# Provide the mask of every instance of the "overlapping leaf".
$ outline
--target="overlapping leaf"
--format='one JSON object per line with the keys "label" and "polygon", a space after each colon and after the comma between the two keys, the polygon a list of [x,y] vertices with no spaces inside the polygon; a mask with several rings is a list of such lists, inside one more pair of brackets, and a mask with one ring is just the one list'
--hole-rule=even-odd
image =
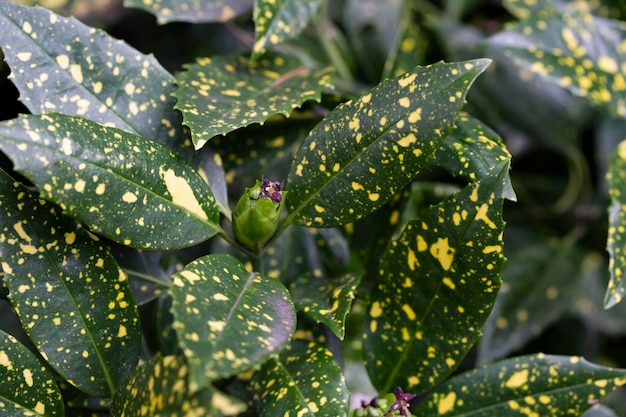
{"label": "overlapping leaf", "polygon": [[90,28],[73,18],[64,18],[40,7],[30,8],[0,1],[0,26],[4,27],[0,35],[0,45],[12,70],[12,78],[21,94],[21,100],[31,112],[39,114],[53,111],[70,115],[82,116],[102,124],[116,127],[148,138],[170,148],[179,139],[181,116],[173,110],[174,100],[170,95],[174,88],[174,78],[151,56],[145,55],[102,31]]}
{"label": "overlapping leaf", "polygon": [[260,369],[254,373],[252,384],[257,411],[261,417],[269,417],[294,415],[306,417],[321,416],[346,416],[349,404],[349,394],[344,377],[331,352],[321,345],[311,342],[296,340],[291,343],[290,349],[284,351],[276,358],[272,358],[262,365]]}
{"label": "overlapping leaf", "polygon": [[208,417],[216,417],[233,416],[245,411],[246,406],[239,401],[220,392],[211,386],[196,392],[190,391],[188,382],[189,368],[182,357],[157,355],[141,367],[131,376],[126,385],[116,392],[111,407],[111,417],[183,417],[193,415]]}
{"label": "overlapping leaf", "polygon": [[413,412],[418,417],[436,416],[447,417],[487,417],[498,416],[519,417],[532,415],[557,417],[579,415],[593,404],[599,401],[615,388],[626,383],[626,370],[609,368],[592,364],[579,357],[570,357],[540,354],[510,359],[481,367],[457,376],[435,390],[427,400]]}
{"label": "overlapping leaf", "polygon": [[127,7],[133,7],[145,10],[155,15],[159,23],[163,24],[174,21],[193,22],[197,23],[208,22],[226,22],[247,11],[252,8],[252,4],[250,0],[213,0],[209,1],[195,0],[125,0],[123,4]]}
{"label": "overlapping leaf", "polygon": [[227,133],[241,127],[257,122],[262,123],[271,116],[277,114],[289,115],[292,110],[308,100],[319,100],[322,90],[330,84],[331,69],[314,70],[304,67],[297,58],[284,55],[268,54],[254,62],[243,56],[218,56],[211,58],[201,58],[196,63],[188,65],[177,81],[179,88],[174,94],[178,99],[176,106],[183,113],[184,123],[191,128],[193,141],[197,149],[201,147],[214,136]]}
{"label": "overlapping leaf", "polygon": [[230,255],[208,255],[192,262],[181,272],[174,275],[174,283],[170,290],[173,298],[172,310],[175,320],[173,324],[190,368],[190,387],[194,390],[205,386],[212,381],[245,371],[263,362],[272,354],[280,350],[289,340],[295,328],[295,313],[291,299],[286,289],[278,280],[253,273],[248,273],[242,264]]}
{"label": "overlapping leaf", "polygon": [[607,179],[609,187],[609,194],[611,198],[611,204],[609,207],[609,227],[607,244],[607,248],[611,258],[610,259],[609,269],[611,277],[605,298],[605,306],[609,308],[622,301],[626,287],[625,278],[623,274],[626,266],[626,254],[624,251],[624,244],[626,241],[626,233],[624,228],[626,224],[626,140],[619,144],[617,151],[613,153],[610,159],[607,175]]}
{"label": "overlapping leaf", "polygon": [[586,13],[577,14],[560,14],[541,20],[525,20],[489,39],[488,44],[497,49],[501,49],[519,65],[578,95],[589,98],[594,104],[619,117],[626,117],[626,49],[622,41],[626,36],[626,23],[592,16]]}
{"label": "overlapping leaf", "polygon": [[207,239],[219,230],[219,212],[210,188],[194,169],[161,146],[149,140],[117,129],[105,127],[85,119],[58,114],[40,115],[27,115],[0,124],[0,149],[12,158],[17,169],[38,185],[42,196],[60,204],[66,212],[88,225],[92,230],[124,245],[154,250],[189,246]]}
{"label": "overlapping leaf", "polygon": [[298,36],[317,15],[319,10],[323,3],[323,0],[311,0],[307,1],[293,0],[255,0],[253,17],[255,24],[255,42],[253,48],[253,57],[257,57],[261,55],[267,50],[272,48]]}
{"label": "overlapping leaf", "polygon": [[396,386],[404,387],[408,392],[422,392],[440,382],[454,370],[480,335],[480,330],[492,307],[500,284],[500,272],[504,262],[501,236],[504,226],[502,219],[503,190],[507,184],[508,163],[437,205],[431,207],[426,215],[419,219],[410,221],[399,238],[393,241],[381,261],[379,282],[373,293],[364,326],[364,349],[367,369],[374,385],[380,392],[389,392]]}
{"label": "overlapping leaf", "polygon": [[388,201],[411,180],[425,166],[432,160],[434,153],[453,126],[454,120],[464,101],[465,93],[475,79],[491,61],[484,59],[457,63],[441,63],[426,67],[420,67],[396,79],[386,81],[355,99],[336,108],[310,133],[297,154],[288,177],[287,185],[289,192],[287,203],[289,214],[287,221],[314,227],[333,227],[354,221],[372,212]]}
{"label": "overlapping leaf", "polygon": [[28,348],[23,345],[12,336],[0,330],[0,399],[0,413],[5,416],[15,416],[28,415],[42,417],[64,416],[64,406],[60,391],[53,376]]}
{"label": "overlapping leaf", "polygon": [[6,283],[10,291],[10,299],[17,311],[24,328],[49,363],[64,377],[82,390],[97,396],[109,397],[137,363],[140,344],[140,329],[138,313],[130,288],[123,274],[103,244],[83,228],[79,228],[73,220],[61,215],[59,208],[41,199],[37,195],[2,172],[0,182],[0,252]]}

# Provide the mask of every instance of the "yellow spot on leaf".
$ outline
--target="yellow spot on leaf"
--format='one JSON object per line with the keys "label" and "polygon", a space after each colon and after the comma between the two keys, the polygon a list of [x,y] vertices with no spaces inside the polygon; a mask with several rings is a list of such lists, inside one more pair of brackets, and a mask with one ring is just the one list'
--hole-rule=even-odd
{"label": "yellow spot on leaf", "polygon": [[31,370],[29,369],[24,369],[23,372],[24,379],[26,383],[29,387],[32,387],[33,385],[33,375]]}
{"label": "yellow spot on leaf", "polygon": [[417,139],[414,133],[410,133],[410,134],[404,137],[398,141],[398,144],[403,147],[407,147],[417,142]]}
{"label": "yellow spot on leaf", "polygon": [[167,171],[160,170],[160,176],[162,177],[174,203],[187,210],[204,220],[208,220],[207,214],[203,210],[195,196],[194,192],[189,184],[184,178],[176,176],[175,172],[171,169],[165,170]]}
{"label": "yellow spot on leaf", "polygon": [[407,263],[408,261],[408,265],[411,271],[414,271],[417,265],[418,267],[419,265],[419,263],[414,251],[410,249],[409,248]]}
{"label": "yellow spot on leaf", "polygon": [[407,97],[403,97],[399,99],[398,102],[400,106],[406,108],[410,107],[411,103],[410,99]]}
{"label": "yellow spot on leaf", "polygon": [[505,382],[505,387],[512,389],[518,388],[522,386],[528,382],[529,373],[528,369],[523,369],[512,374],[510,378]]}
{"label": "yellow spot on leaf", "polygon": [[410,305],[406,304],[405,303],[402,307],[402,309],[405,313],[406,314],[408,319],[412,321],[413,321],[416,319],[416,315]]}
{"label": "yellow spot on leaf", "polygon": [[430,247],[430,252],[433,257],[438,260],[444,270],[449,270],[452,263],[454,259],[455,250],[449,246],[448,239],[447,237],[445,238],[438,238],[437,242]]}
{"label": "yellow spot on leaf", "polygon": [[370,311],[370,316],[373,318],[377,318],[381,316],[382,314],[382,309],[379,302],[378,301],[374,301],[376,302],[373,302]]}
{"label": "yellow spot on leaf", "polygon": [[377,193],[369,193],[368,196],[370,200],[374,202],[378,200],[379,198],[379,194]]}
{"label": "yellow spot on leaf", "polygon": [[137,201],[137,196],[133,193],[129,191],[128,191],[122,196],[122,200],[125,202],[129,203],[133,203]]}
{"label": "yellow spot on leaf", "polygon": [[441,415],[451,412],[454,408],[456,400],[456,393],[454,392],[450,392],[442,398],[441,399],[438,403],[438,414]]}

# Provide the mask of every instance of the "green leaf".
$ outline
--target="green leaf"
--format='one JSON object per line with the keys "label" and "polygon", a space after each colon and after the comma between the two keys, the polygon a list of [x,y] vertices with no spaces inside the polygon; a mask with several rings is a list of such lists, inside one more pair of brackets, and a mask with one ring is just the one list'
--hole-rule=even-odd
{"label": "green leaf", "polygon": [[12,336],[0,330],[0,399],[0,412],[7,417],[28,416],[26,415],[43,417],[64,416],[64,406],[60,391],[53,376],[29,349],[23,345]]}
{"label": "green leaf", "polygon": [[289,115],[292,110],[307,100],[319,100],[323,89],[330,85],[331,69],[314,70],[304,67],[297,58],[286,55],[269,54],[252,63],[248,58],[241,56],[220,56],[199,59],[196,63],[188,65],[177,81],[179,88],[174,94],[179,100],[175,107],[183,112],[184,123],[190,127],[195,148],[199,149],[214,136],[227,133],[241,127],[257,122],[262,123],[271,116],[277,114]]}
{"label": "green leaf", "polygon": [[207,184],[190,166],[166,149],[147,139],[113,128],[102,126],[85,119],[58,114],[41,115],[28,115],[0,123],[1,148],[14,162],[18,171],[22,172],[39,187],[42,197],[60,204],[68,214],[78,219],[92,230],[126,246],[154,250],[170,249],[189,246],[207,239],[220,230],[218,208]]}
{"label": "green leaf", "polygon": [[121,41],[115,39],[103,31],[88,27],[73,18],[64,18],[40,7],[28,8],[2,1],[0,5],[0,24],[4,29],[0,35],[0,45],[12,70],[12,79],[20,92],[21,100],[31,112],[37,114],[55,112],[85,117],[98,123],[119,128],[151,139],[169,148],[179,139],[181,118],[173,108],[174,100],[170,95],[174,88],[174,78],[151,56],[142,54]]}
{"label": "green leaf", "polygon": [[173,285],[170,290],[173,299],[172,310],[175,320],[173,324],[190,368],[190,387],[194,390],[206,386],[209,382],[245,371],[265,361],[272,354],[280,350],[289,340],[295,329],[295,313],[291,298],[285,287],[278,280],[255,273],[249,273],[240,262],[230,255],[208,255],[192,262],[182,271],[173,276]]}
{"label": "green leaf", "polygon": [[441,63],[426,67],[419,67],[397,79],[387,80],[355,99],[337,107],[312,131],[301,147],[292,165],[285,188],[289,193],[287,204],[289,212],[286,222],[316,227],[330,227],[342,225],[364,217],[384,204],[413,179],[416,174],[432,160],[434,153],[453,126],[454,120],[464,101],[465,94],[476,77],[486,68],[490,61],[484,59],[457,63]]}
{"label": "green leaf", "polygon": [[187,0],[124,0],[124,6],[137,8],[145,10],[155,15],[159,24],[164,24],[170,22],[177,21],[198,23],[209,22],[225,22],[231,20],[235,17],[244,13],[251,9],[252,5],[250,0],[213,0],[209,1]]}
{"label": "green leaf", "polygon": [[607,290],[605,297],[605,308],[609,308],[622,301],[626,288],[623,274],[626,264],[626,252],[623,251],[626,240],[626,233],[624,227],[626,223],[626,173],[626,141],[622,141],[618,146],[617,150],[611,155],[608,166],[607,179],[611,203],[608,210],[609,218],[609,226],[607,243],[607,247],[610,257],[609,269],[611,278]]}
{"label": "green leaf", "polygon": [[593,404],[599,401],[613,389],[626,383],[626,370],[609,368],[592,364],[579,357],[570,357],[539,354],[509,359],[484,366],[455,377],[434,391],[429,398],[413,412],[416,417],[436,416],[447,417],[481,417],[504,416],[510,417],[547,416],[555,417],[579,415]]}
{"label": "green leaf", "polygon": [[626,52],[621,43],[626,36],[626,23],[592,16],[586,12],[578,14],[561,14],[542,20],[529,20],[523,21],[496,35],[488,40],[488,45],[494,48],[503,50],[516,64],[533,72],[577,95],[585,97],[611,114],[620,117],[626,117]]}
{"label": "green leaf", "polygon": [[184,417],[192,415],[196,416],[211,417],[233,416],[245,411],[246,406],[234,398],[230,397],[211,387],[194,392],[190,390],[187,381],[189,374],[189,368],[182,357],[174,356],[163,356],[159,354],[135,371],[127,383],[116,392],[111,405],[111,417]]}
{"label": "green leaf", "polygon": [[272,358],[265,363],[253,375],[252,387],[255,391],[254,395],[255,405],[260,417],[269,417],[295,415],[303,417],[326,416],[344,416],[348,413],[349,394],[343,375],[331,352],[322,345],[312,342],[300,340],[295,340],[291,344],[289,349],[284,351],[276,358]]}
{"label": "green leaf", "polygon": [[125,277],[103,243],[69,218],[62,216],[58,207],[38,198],[36,194],[2,173],[0,179],[0,251],[6,283],[10,291],[9,297],[17,312],[25,330],[51,366],[75,386],[93,395],[105,397],[111,396],[120,382],[125,379],[137,362],[141,340],[138,312],[129,286]]}
{"label": "green leaf", "polygon": [[255,24],[255,41],[252,52],[253,59],[255,59],[273,47],[285,43],[289,40],[297,37],[317,15],[319,10],[323,3],[323,0],[310,0],[305,2],[298,0],[255,0],[253,17]]}
{"label": "green leaf", "polygon": [[312,273],[307,273],[297,278],[290,287],[296,308],[309,316],[319,323],[325,324],[339,339],[343,340],[345,335],[345,319],[352,305],[355,290],[360,281],[360,276],[355,273],[349,273],[333,279],[325,277],[319,277]]}
{"label": "green leaf", "polygon": [[431,207],[426,215],[409,223],[399,238],[392,241],[380,264],[378,284],[371,296],[371,301],[364,325],[364,349],[367,369],[373,384],[381,392],[390,392],[396,386],[401,386],[408,392],[423,392],[444,379],[460,364],[461,360],[480,336],[480,330],[494,303],[500,284],[500,274],[504,261],[501,236],[504,226],[502,219],[502,196],[508,174],[508,164],[475,183],[471,184],[438,205]]}

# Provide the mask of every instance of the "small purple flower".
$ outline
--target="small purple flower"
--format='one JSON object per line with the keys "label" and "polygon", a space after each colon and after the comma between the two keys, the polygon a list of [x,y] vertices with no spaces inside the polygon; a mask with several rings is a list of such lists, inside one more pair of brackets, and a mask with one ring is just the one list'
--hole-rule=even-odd
{"label": "small purple flower", "polygon": [[415,394],[405,393],[403,391],[399,386],[394,391],[394,393],[396,400],[390,407],[390,411],[400,411],[400,416],[408,416],[407,411],[409,407],[409,401],[410,401],[417,396]]}
{"label": "small purple flower", "polygon": [[260,196],[269,198],[276,203],[280,203],[282,200],[282,190],[284,186],[284,182],[272,181],[262,177],[262,182]]}

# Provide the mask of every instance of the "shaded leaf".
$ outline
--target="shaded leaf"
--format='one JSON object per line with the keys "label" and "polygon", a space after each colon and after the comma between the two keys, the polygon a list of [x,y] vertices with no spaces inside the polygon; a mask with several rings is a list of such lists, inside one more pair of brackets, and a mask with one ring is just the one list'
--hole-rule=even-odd
{"label": "shaded leaf", "polygon": [[140,327],[137,309],[128,282],[105,246],[96,238],[69,218],[62,215],[57,207],[41,199],[2,172],[0,179],[0,230],[3,237],[0,241],[0,254],[11,301],[19,315],[22,325],[39,350],[53,368],[80,389],[93,395],[109,397],[137,363],[140,345]]}
{"label": "shaded leaf", "polygon": [[312,273],[308,273],[297,278],[290,287],[296,308],[309,316],[319,323],[325,324],[339,339],[343,340],[345,335],[345,319],[351,307],[355,289],[359,283],[361,277],[355,273],[351,273],[332,279],[316,276]]}
{"label": "shaded leaf", "polygon": [[308,100],[319,100],[322,89],[330,85],[331,69],[314,70],[304,67],[297,58],[285,55],[269,54],[254,62],[250,62],[248,58],[241,56],[218,56],[210,58],[200,58],[196,63],[188,65],[177,81],[179,88],[174,94],[178,99],[176,106],[183,113],[184,123],[190,127],[195,147],[199,149],[214,136],[227,133],[241,127],[257,122],[262,123],[271,116],[277,114],[289,115],[292,110]]}
{"label": "shaded leaf", "polygon": [[255,41],[252,52],[253,59],[254,59],[273,47],[285,43],[291,39],[296,38],[317,15],[319,10],[323,3],[323,0],[311,0],[307,1],[293,0],[255,0],[253,17],[255,24]]}
{"label": "shaded leaf", "polygon": [[0,399],[0,410],[3,416],[12,417],[31,415],[43,417],[64,416],[64,406],[60,391],[53,376],[28,348],[23,345],[12,336],[0,330]]}
{"label": "shaded leaf", "polygon": [[231,20],[235,17],[246,12],[252,8],[251,0],[213,0],[209,1],[193,0],[124,0],[124,6],[137,8],[145,10],[155,15],[160,24],[177,21],[200,23],[207,22],[225,22]]}
{"label": "shaded leaf", "polygon": [[382,79],[393,77],[398,77],[424,62],[425,50],[425,40],[422,39],[420,26],[415,22],[414,17],[410,10],[411,6],[409,2],[404,2],[404,9],[400,21],[399,33],[396,40],[388,55],[384,67]]}
{"label": "shaded leaf", "polygon": [[297,154],[288,177],[286,188],[290,194],[287,203],[289,214],[286,221],[312,227],[332,227],[349,223],[365,216],[380,207],[411,181],[416,174],[432,160],[434,153],[453,126],[457,113],[464,102],[465,94],[474,80],[489,64],[490,60],[477,60],[459,63],[441,63],[426,67],[419,67],[399,78],[385,81],[357,98],[337,107],[310,133]]}
{"label": "shaded leaf", "polygon": [[172,310],[175,320],[173,324],[190,368],[190,387],[194,390],[206,386],[209,382],[245,371],[263,362],[272,354],[280,350],[289,340],[295,328],[295,314],[291,298],[285,287],[277,280],[254,273],[249,273],[241,263],[230,255],[208,255],[192,262],[181,272],[173,276],[173,285],[170,290],[173,299]]}
{"label": "shaded leaf", "polygon": [[84,117],[99,123],[119,128],[148,138],[169,148],[179,139],[181,116],[173,110],[174,98],[169,95],[174,89],[174,77],[163,69],[153,56],[145,55],[100,30],[90,28],[73,18],[64,18],[40,7],[28,8],[2,1],[0,5],[0,24],[4,29],[0,35],[0,45],[12,70],[12,79],[20,92],[21,100],[31,112],[37,114],[55,112]]}
{"label": "shaded leaf", "polygon": [[333,416],[341,417],[347,415],[349,400],[349,394],[343,375],[332,354],[322,345],[301,340],[294,340],[291,344],[289,349],[284,351],[276,358],[269,359],[253,376],[252,387],[255,391],[253,395],[257,411],[261,417],[269,417],[295,415],[304,417],[321,416]]}
{"label": "shaded leaf", "polygon": [[619,144],[617,149],[610,158],[608,168],[607,179],[611,201],[609,208],[609,226],[607,243],[607,247],[610,257],[609,269],[611,276],[605,297],[605,307],[609,308],[620,302],[624,295],[625,289],[625,285],[623,273],[626,265],[626,254],[624,250],[626,239],[624,228],[626,222],[626,140]]}
{"label": "shaded leaf", "polygon": [[113,128],[105,127],[85,119],[58,114],[41,115],[28,115],[0,123],[1,148],[14,162],[18,171],[23,173],[39,187],[42,197],[61,204],[66,213],[78,219],[96,232],[127,246],[155,250],[189,246],[207,239],[220,230],[218,209],[211,191],[205,181],[190,166],[166,149],[144,138]]}
{"label": "shaded leaf", "polygon": [[609,368],[592,364],[579,357],[570,357],[539,354],[510,359],[483,366],[455,377],[434,391],[429,398],[414,411],[415,417],[423,417],[435,415],[443,417],[457,417],[527,416],[531,415],[556,417],[578,415],[605,396],[616,387],[626,383],[626,370]]}
{"label": "shaded leaf", "polygon": [[159,354],[135,371],[126,384],[117,391],[111,405],[111,417],[118,417],[130,416],[137,417],[183,417],[193,415],[208,417],[234,416],[245,410],[246,406],[238,400],[224,394],[212,387],[208,387],[196,392],[191,391],[187,382],[189,374],[189,368],[182,357],[174,356],[163,356]]}
{"label": "shaded leaf", "polygon": [[373,384],[381,392],[390,392],[395,386],[401,386],[408,392],[423,392],[444,379],[459,365],[461,360],[480,336],[480,330],[494,303],[500,284],[500,274],[504,261],[501,236],[504,226],[502,219],[502,196],[508,174],[508,164],[435,206],[431,207],[426,216],[409,222],[399,239],[392,240],[380,263],[378,284],[371,296],[371,301],[364,325],[364,350],[367,368]]}

